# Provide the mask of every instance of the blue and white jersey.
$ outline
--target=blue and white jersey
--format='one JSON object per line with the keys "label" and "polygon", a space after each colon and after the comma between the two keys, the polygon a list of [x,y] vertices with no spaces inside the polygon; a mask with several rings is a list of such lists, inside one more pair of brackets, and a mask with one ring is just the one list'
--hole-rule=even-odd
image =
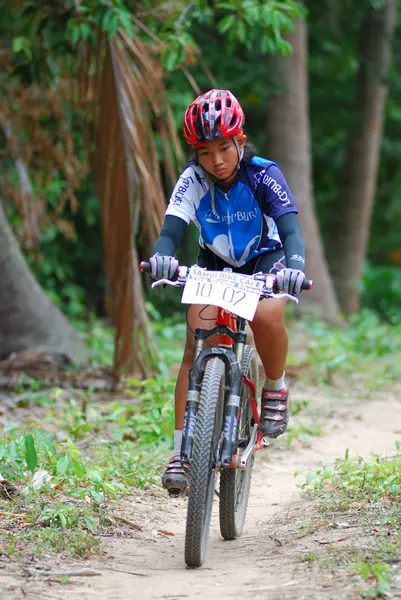
{"label": "blue and white jersey", "polygon": [[207,247],[229,264],[240,267],[260,254],[282,248],[275,221],[284,214],[297,211],[293,197],[285,179],[276,163],[260,157],[253,157],[249,162],[241,161],[237,179],[228,192],[224,192],[219,186],[214,184],[202,167],[196,163],[189,163],[177,182],[170,199],[166,214],[178,217],[190,224],[191,220],[200,230],[200,245]]}

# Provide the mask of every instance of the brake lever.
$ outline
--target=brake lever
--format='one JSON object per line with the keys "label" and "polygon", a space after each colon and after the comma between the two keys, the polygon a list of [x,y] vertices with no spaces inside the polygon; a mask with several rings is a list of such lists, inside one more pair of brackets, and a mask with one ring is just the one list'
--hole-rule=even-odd
{"label": "brake lever", "polygon": [[265,296],[275,298],[281,299],[279,298],[286,298],[298,304],[299,302],[298,298],[287,293],[278,293],[270,292]]}
{"label": "brake lever", "polygon": [[156,281],[151,284],[151,288],[158,287],[156,286],[163,285],[169,285],[175,287],[181,287],[182,283],[181,283],[178,281],[174,282],[168,279],[161,279]]}

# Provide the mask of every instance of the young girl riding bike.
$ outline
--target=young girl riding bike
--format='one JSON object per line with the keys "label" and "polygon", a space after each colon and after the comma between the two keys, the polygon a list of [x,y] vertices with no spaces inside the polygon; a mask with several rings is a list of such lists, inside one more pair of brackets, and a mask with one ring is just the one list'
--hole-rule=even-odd
{"label": "young girl riding bike", "polygon": [[[186,110],[183,125],[184,137],[194,150],[194,160],[188,164],[174,188],[167,210],[163,226],[150,260],[153,279],[172,278],[177,274],[178,262],[174,256],[189,223],[193,222],[200,231],[198,265],[209,270],[222,270],[227,267],[242,274],[275,273],[281,290],[292,295],[298,294],[304,281],[304,250],[297,219],[297,211],[292,194],[277,164],[255,155],[247,144],[243,128],[245,117],[239,102],[230,91],[213,89],[197,98]],[[285,432],[289,417],[288,394],[284,373],[289,340],[284,324],[285,298],[274,301],[260,301],[251,326],[256,347],[265,371],[265,378],[261,401],[261,429],[265,436],[274,438]],[[168,489],[186,489],[187,476],[180,460],[180,454],[189,372],[192,365],[195,343],[193,331],[217,316],[217,306],[191,305],[188,311],[187,337],[183,359],[176,383],[174,452],[162,478],[162,485]]]}

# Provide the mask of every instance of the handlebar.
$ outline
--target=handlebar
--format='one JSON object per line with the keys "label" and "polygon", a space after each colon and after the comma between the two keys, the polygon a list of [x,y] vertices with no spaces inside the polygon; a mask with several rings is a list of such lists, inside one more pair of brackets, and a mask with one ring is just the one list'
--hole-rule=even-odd
{"label": "handlebar", "polygon": [[[151,264],[148,262],[142,261],[140,264],[140,268],[141,272],[146,273],[150,273],[151,271]],[[301,286],[301,290],[308,291],[312,289],[313,285],[313,280],[305,280]],[[178,278],[180,274],[180,268],[178,268],[177,274]],[[276,284],[275,286],[274,284],[275,291],[279,291]]]}

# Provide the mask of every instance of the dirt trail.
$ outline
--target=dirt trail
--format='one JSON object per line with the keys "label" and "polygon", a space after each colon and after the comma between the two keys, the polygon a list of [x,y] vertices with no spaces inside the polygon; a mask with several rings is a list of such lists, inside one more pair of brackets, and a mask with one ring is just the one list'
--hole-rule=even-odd
{"label": "dirt trail", "polygon": [[[312,468],[342,456],[348,447],[351,454],[392,453],[397,436],[394,431],[401,422],[401,400],[394,398],[390,411],[388,397],[368,402],[352,403],[322,396],[313,402],[325,412],[331,407],[335,414],[325,422],[325,436],[311,438],[311,446],[307,449],[295,443],[293,449],[287,451],[282,440],[263,454],[259,453],[255,466],[247,519],[242,538],[233,542],[223,542],[218,530],[217,510],[215,511],[205,564],[198,571],[185,568],[183,556],[186,500],[168,500],[158,491],[144,493],[125,499],[120,511],[130,520],[144,525],[143,531],[139,531],[129,538],[104,538],[106,554],[102,559],[76,564],[61,561],[53,568],[62,569],[90,567],[101,575],[93,577],[71,578],[69,585],[51,584],[10,574],[0,578],[0,589],[7,590],[7,598],[26,598],[85,599],[123,600],[129,598],[162,599],[199,598],[267,598],[271,600],[317,600],[349,598],[346,581],[329,574],[314,572],[295,561],[300,552],[317,550],[316,536],[294,536],[290,524],[300,516],[304,517],[312,507],[312,502],[301,497],[293,472],[302,467]],[[172,532],[174,536],[157,534],[157,528]],[[298,393],[298,399],[306,398]]]}

